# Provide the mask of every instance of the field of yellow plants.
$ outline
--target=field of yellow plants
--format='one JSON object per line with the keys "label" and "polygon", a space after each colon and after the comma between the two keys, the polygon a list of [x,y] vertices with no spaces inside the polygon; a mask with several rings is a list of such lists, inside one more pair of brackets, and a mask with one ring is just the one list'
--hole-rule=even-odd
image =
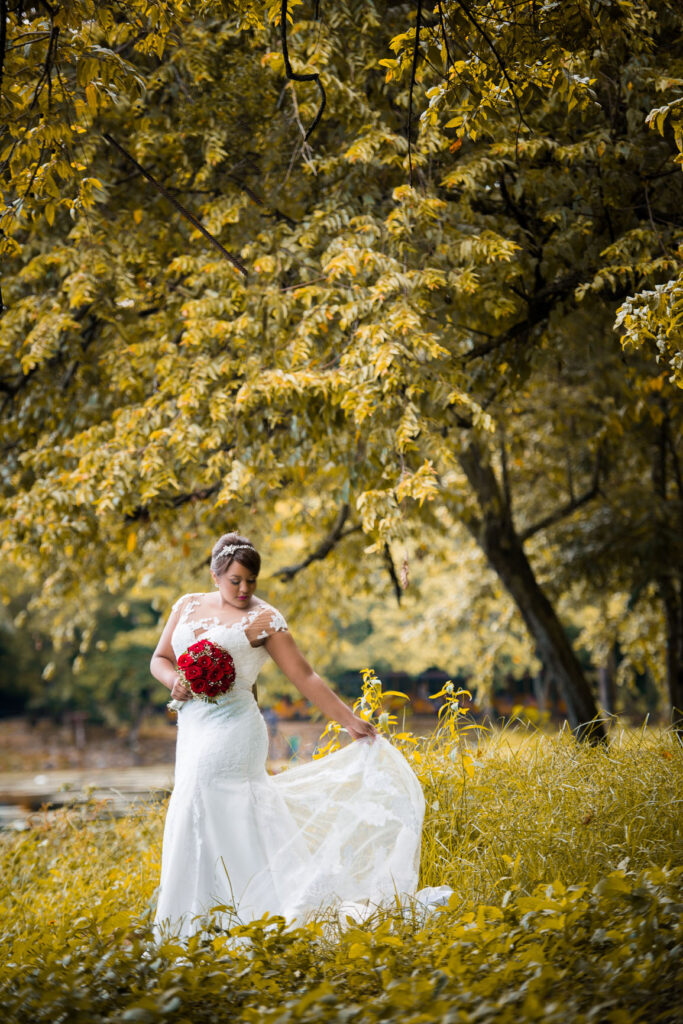
{"label": "field of yellow plants", "polygon": [[[70,1024],[246,1021],[255,1024],[401,1022],[405,1024],[543,1021],[627,1024],[681,1021],[683,982],[683,828],[683,748],[673,733],[615,731],[608,746],[578,745],[569,733],[466,733],[456,692],[447,692],[439,733],[423,740],[401,732],[384,710],[380,683],[368,674],[362,708],[407,753],[423,785],[427,802],[421,885],[450,885],[454,891],[448,905],[425,915],[418,906],[386,908],[361,925],[320,920],[296,929],[273,917],[236,929],[240,942],[217,931],[194,938],[187,946],[153,944],[150,925],[159,868],[164,807],[151,804],[117,820],[92,813],[98,808],[76,807],[48,816],[29,831],[0,838],[3,944],[0,966],[0,995],[3,1022]],[[337,737],[333,726],[322,741],[333,747]]]}

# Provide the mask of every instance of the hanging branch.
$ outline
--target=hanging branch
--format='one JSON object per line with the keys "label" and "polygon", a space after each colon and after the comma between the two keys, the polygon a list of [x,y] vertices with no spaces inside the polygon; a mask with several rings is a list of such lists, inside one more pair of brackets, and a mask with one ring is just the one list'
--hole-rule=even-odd
{"label": "hanging branch", "polygon": [[[0,102],[2,98],[2,89],[4,66],[6,48],[7,16],[8,17],[6,0],[0,0]],[[0,284],[0,317],[5,311],[5,307],[2,295],[2,290]]]}
{"label": "hanging branch", "polygon": [[408,126],[407,128],[408,144],[409,174],[409,182],[412,189],[413,183],[412,148],[411,140],[412,118],[413,92],[419,55],[419,47],[422,11],[422,0],[418,0],[417,5],[415,35],[409,91]]}
{"label": "hanging branch", "polygon": [[46,0],[40,0],[47,11],[51,24],[47,52],[42,72],[35,89],[29,109],[33,110],[38,100],[44,84],[47,83],[48,95],[48,111],[51,111],[52,97],[52,70],[55,65],[60,29],[54,22],[56,11]]}
{"label": "hanging branch", "polygon": [[295,227],[298,222],[276,207],[269,207],[263,199],[252,189],[244,182],[234,174],[228,173],[227,177],[239,188],[257,205],[269,211],[268,215],[273,216],[279,220],[285,220],[290,227]]}
{"label": "hanging branch", "polygon": [[383,557],[386,568],[391,580],[395,596],[399,607],[401,604],[402,590],[401,583],[397,574],[389,544],[385,543],[383,551]]}
{"label": "hanging branch", "polygon": [[[6,0],[0,0],[0,104],[2,99],[2,89],[4,66],[6,52],[7,12]],[[2,295],[2,290],[0,284],[0,317],[5,311],[5,307]],[[4,233],[0,231],[0,237],[4,237]]]}
{"label": "hanging branch", "polygon": [[516,107],[520,121],[530,130],[532,130],[524,117],[512,82],[509,76],[505,65],[489,35],[474,17],[469,10],[463,0],[455,0],[456,5],[463,11],[465,16],[484,39],[493,54],[508,85]]}
{"label": "hanging branch", "polygon": [[[304,137],[304,143],[307,142],[320,121],[326,105],[326,94],[318,72],[306,73],[300,73],[294,72],[290,61],[287,38],[288,0],[281,0],[281,40],[287,80],[302,82],[315,81],[319,89],[321,98],[320,106],[312,123]],[[316,19],[318,16],[318,8],[316,4]]]}
{"label": "hanging branch", "polygon": [[354,526],[344,530],[344,526],[350,513],[350,506],[346,503],[341,506],[334,524],[329,532],[314,551],[298,563],[276,570],[273,575],[287,582],[313,562],[326,558],[340,540],[351,534],[362,530],[361,526]]}
{"label": "hanging branch", "polygon": [[8,16],[6,0],[0,0],[0,101],[2,97],[2,89],[4,66],[6,51],[7,18]]}
{"label": "hanging branch", "polygon": [[453,60],[448,43],[446,29],[441,0],[438,0],[437,5],[442,33],[447,59],[447,72],[453,64]]}
{"label": "hanging branch", "polygon": [[244,277],[248,278],[248,271],[242,262],[227,250],[223,246],[201,223],[193,214],[189,211],[148,171],[119,143],[106,131],[103,135],[105,140],[117,149],[129,162],[133,164],[142,175],[174,206],[176,210],[198,230]]}

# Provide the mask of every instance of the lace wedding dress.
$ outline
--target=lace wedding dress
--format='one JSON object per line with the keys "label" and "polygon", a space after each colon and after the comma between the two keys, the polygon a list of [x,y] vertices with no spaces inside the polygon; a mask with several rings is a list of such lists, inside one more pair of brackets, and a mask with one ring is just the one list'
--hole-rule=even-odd
{"label": "lace wedding dress", "polygon": [[349,903],[371,907],[416,892],[424,803],[421,787],[404,757],[384,739],[362,739],[319,760],[293,767],[272,778],[266,773],[267,729],[251,690],[267,655],[264,644],[269,636],[288,627],[279,611],[260,601],[237,622],[227,625],[214,618],[193,619],[202,595],[186,595],[173,606],[182,610],[171,640],[176,659],[201,635],[229,650],[236,667],[236,679],[232,689],[214,704],[190,699],[179,710],[175,781],[165,824],[160,888],[155,920],[155,932],[188,935],[200,929],[203,917],[217,905],[224,925],[252,920],[268,912],[299,923],[312,913]]}

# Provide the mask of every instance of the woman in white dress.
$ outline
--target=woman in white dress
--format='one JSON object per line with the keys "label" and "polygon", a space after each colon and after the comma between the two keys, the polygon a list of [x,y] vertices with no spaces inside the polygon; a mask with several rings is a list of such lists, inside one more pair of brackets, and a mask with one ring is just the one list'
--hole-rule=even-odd
{"label": "woman in white dress", "polygon": [[[155,921],[156,934],[188,935],[200,929],[211,911],[225,927],[271,913],[299,923],[312,913],[351,903],[371,908],[416,891],[424,801],[419,783],[403,756],[330,690],[299,651],[280,612],[254,595],[261,559],[251,542],[237,534],[226,534],[214,546],[210,568],[217,592],[185,595],[175,603],[151,661],[151,671],[179,703],[175,782],[164,829],[161,880]],[[253,695],[256,676],[269,655],[306,698],[342,725],[356,742],[322,759],[288,769],[273,778],[266,773],[267,728]],[[213,704],[194,699],[178,675],[177,658],[203,636],[230,652],[237,672],[233,687]]]}

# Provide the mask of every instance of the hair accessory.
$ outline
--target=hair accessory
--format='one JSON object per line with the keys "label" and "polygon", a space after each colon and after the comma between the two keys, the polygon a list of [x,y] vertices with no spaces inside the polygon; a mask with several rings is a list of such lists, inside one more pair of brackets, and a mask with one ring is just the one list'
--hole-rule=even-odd
{"label": "hair accessory", "polygon": [[237,551],[243,549],[252,549],[254,545],[248,544],[231,544],[225,545],[214,555],[214,562],[222,561],[227,557],[232,555]]}

